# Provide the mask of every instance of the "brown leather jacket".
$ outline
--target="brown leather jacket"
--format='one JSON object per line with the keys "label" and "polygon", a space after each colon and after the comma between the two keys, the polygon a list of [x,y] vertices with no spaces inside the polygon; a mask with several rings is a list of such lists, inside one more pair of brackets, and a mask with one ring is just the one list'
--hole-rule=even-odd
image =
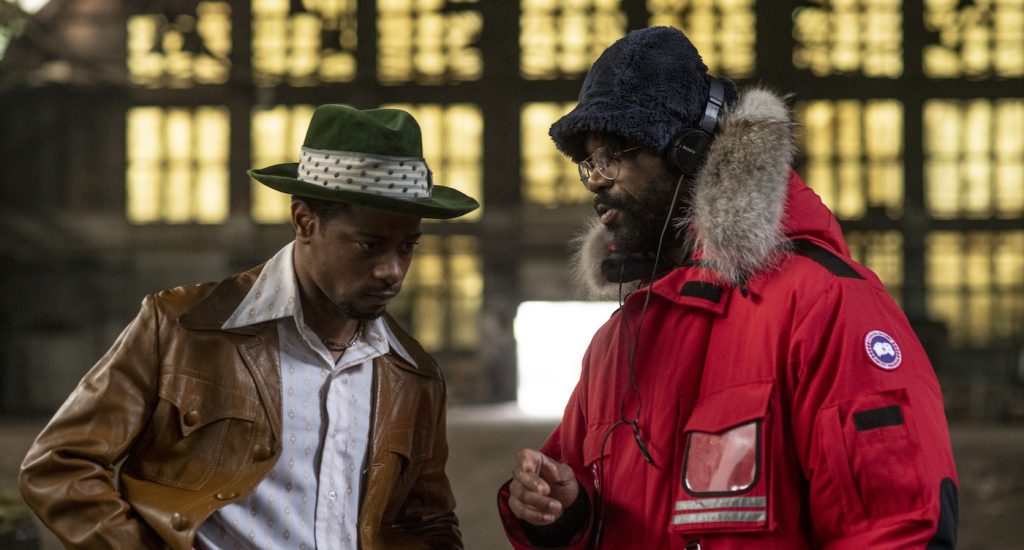
{"label": "brown leather jacket", "polygon": [[[217,509],[251,494],[280,456],[282,415],[277,330],[274,321],[226,331],[219,328],[249,291],[260,267],[218,283],[177,288],[146,297],[141,311],[98,364],[92,368],[35,441],[23,463],[19,480],[22,495],[41,519],[67,546],[78,548],[191,548],[196,528]],[[412,366],[393,353],[374,360],[374,398],[371,440],[358,527],[362,549],[462,548],[451,489],[444,470],[447,457],[444,380],[434,360],[389,317],[389,326],[418,365]]]}

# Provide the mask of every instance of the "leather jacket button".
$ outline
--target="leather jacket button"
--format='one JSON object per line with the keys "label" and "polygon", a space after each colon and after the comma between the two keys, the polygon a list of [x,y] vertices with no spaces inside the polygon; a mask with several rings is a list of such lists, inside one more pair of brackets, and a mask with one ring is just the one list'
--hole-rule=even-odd
{"label": "leather jacket button", "polygon": [[264,443],[256,444],[253,450],[254,458],[258,461],[266,460],[270,457],[272,453],[271,449],[269,445]]}
{"label": "leather jacket button", "polygon": [[187,413],[184,417],[184,422],[186,426],[191,427],[197,425],[200,421],[200,414],[194,410]]}
{"label": "leather jacket button", "polygon": [[182,531],[188,528],[189,524],[189,521],[187,517],[183,516],[179,513],[174,513],[171,520],[171,524],[174,529],[178,531]]}
{"label": "leather jacket button", "polygon": [[230,500],[236,498],[238,495],[238,493],[233,491],[227,493],[223,492],[219,492],[214,496],[218,500]]}

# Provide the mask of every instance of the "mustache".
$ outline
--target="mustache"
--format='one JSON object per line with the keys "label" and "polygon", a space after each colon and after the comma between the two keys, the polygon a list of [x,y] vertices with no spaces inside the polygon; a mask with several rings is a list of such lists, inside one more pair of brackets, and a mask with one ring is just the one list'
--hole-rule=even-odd
{"label": "mustache", "polygon": [[632,206],[632,202],[624,198],[612,196],[603,191],[595,195],[594,201],[594,208],[596,209],[601,206],[611,209],[621,210],[627,210]]}

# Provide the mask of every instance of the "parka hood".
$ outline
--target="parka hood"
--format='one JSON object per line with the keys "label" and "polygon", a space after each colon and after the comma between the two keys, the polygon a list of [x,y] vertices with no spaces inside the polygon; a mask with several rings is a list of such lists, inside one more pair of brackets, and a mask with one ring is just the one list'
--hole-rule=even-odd
{"label": "parka hood", "polygon": [[[693,250],[692,257],[724,284],[741,284],[776,266],[792,238],[813,238],[846,253],[846,248],[835,219],[813,191],[806,187],[791,167],[795,152],[795,125],[783,98],[763,88],[754,88],[744,92],[722,117],[719,133],[710,148],[705,163],[693,180],[692,206],[673,224]],[[601,274],[601,264],[609,255],[610,233],[593,217],[576,242],[574,279],[592,297],[610,298],[618,295],[619,283],[611,283]]]}

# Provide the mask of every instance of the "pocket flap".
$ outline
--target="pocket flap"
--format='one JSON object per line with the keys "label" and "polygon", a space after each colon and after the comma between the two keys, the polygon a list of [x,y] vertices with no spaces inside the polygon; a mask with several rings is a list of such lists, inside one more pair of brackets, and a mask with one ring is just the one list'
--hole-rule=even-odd
{"label": "pocket flap", "polygon": [[159,393],[160,397],[174,404],[177,411],[179,425],[183,435],[187,436],[196,430],[213,422],[228,418],[235,418],[254,422],[260,405],[258,400],[206,381],[191,376],[180,374],[163,375]]}
{"label": "pocket flap", "polygon": [[420,426],[400,425],[395,425],[388,428],[386,436],[383,442],[387,451],[395,453],[404,457],[411,463],[416,463],[429,459],[432,455],[432,445],[430,439],[430,431]]}
{"label": "pocket flap", "polygon": [[685,428],[686,431],[697,431],[711,433],[717,433],[744,423],[763,418],[768,410],[773,383],[769,381],[734,386],[725,390],[702,397],[697,403]]}

